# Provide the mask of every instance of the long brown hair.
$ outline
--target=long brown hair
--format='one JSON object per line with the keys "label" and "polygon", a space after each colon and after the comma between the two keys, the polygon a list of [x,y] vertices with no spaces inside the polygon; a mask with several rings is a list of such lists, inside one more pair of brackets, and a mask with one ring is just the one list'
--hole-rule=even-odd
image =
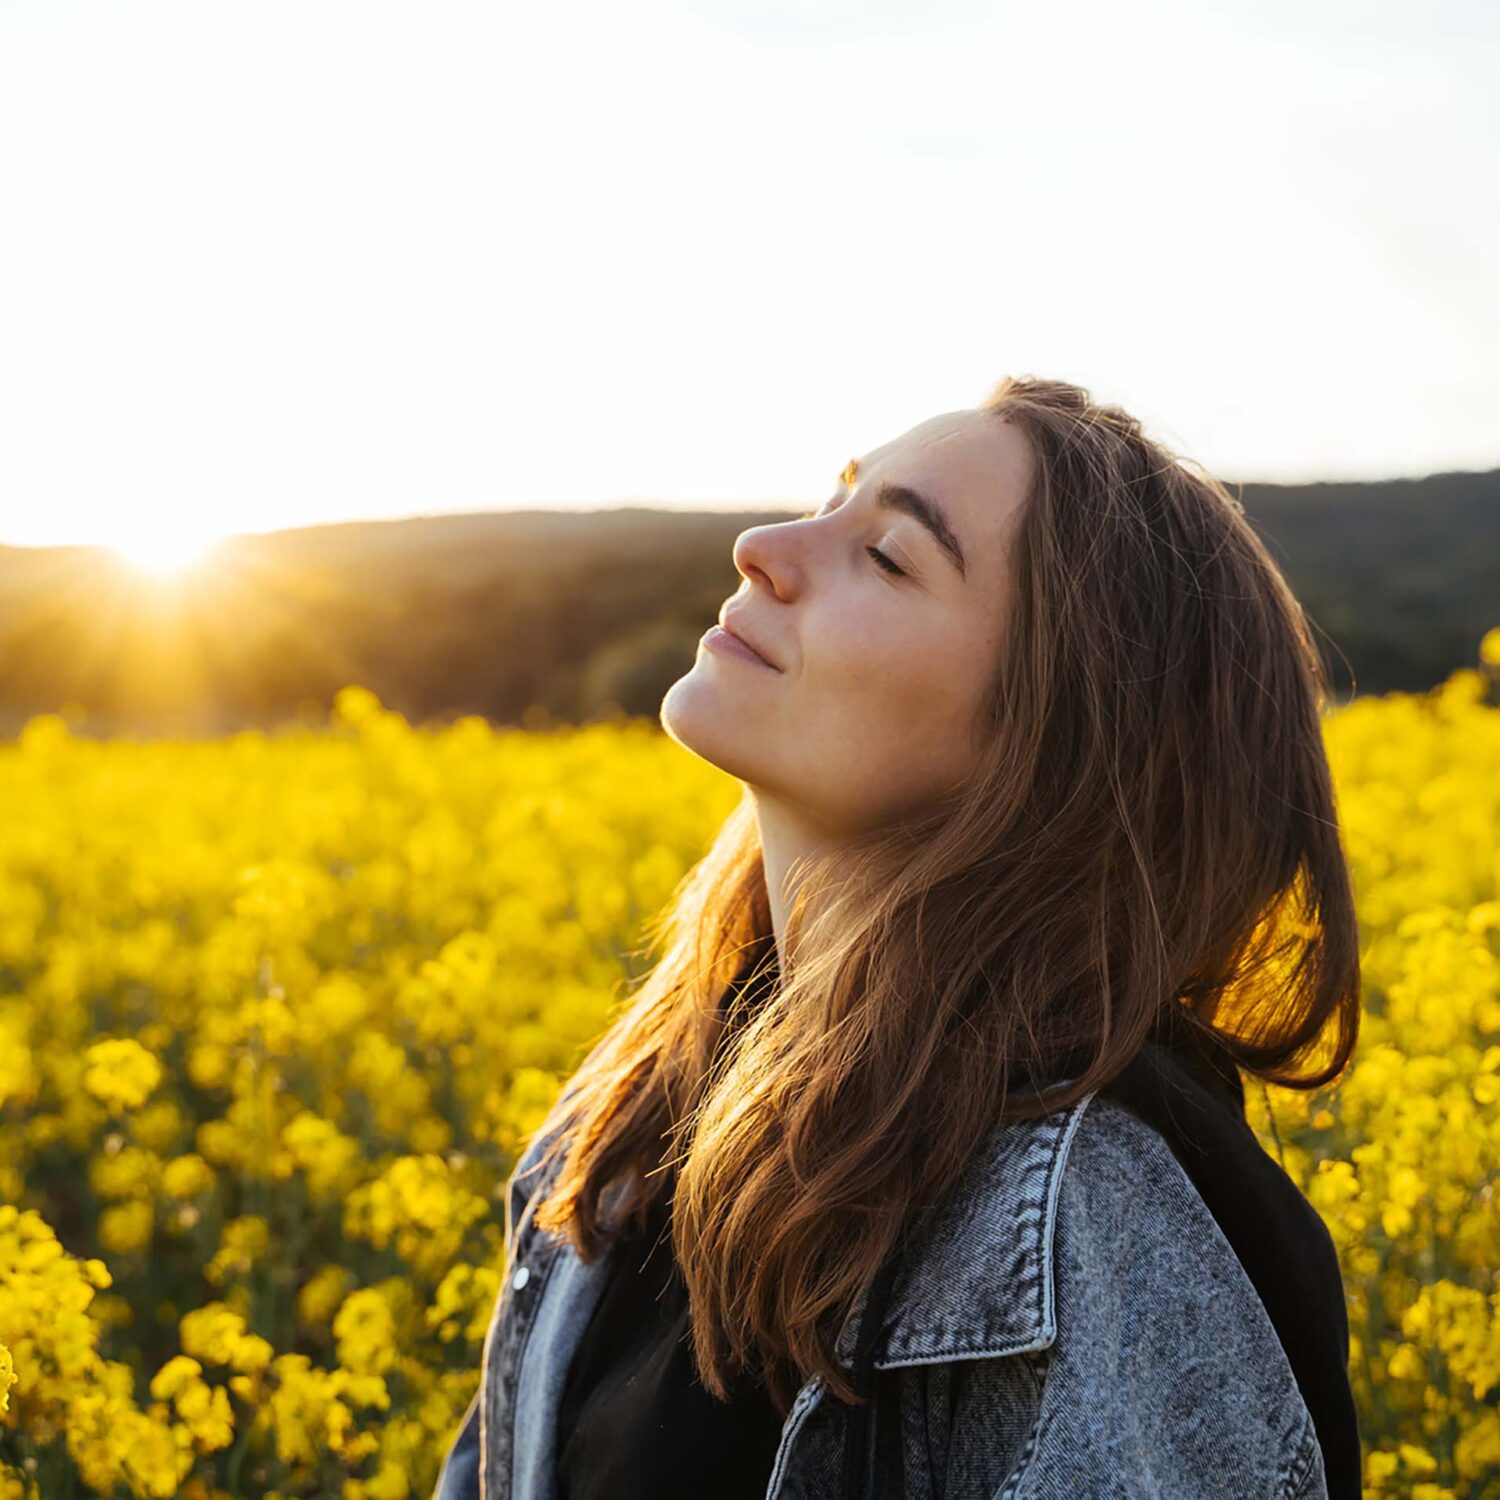
{"label": "long brown hair", "polygon": [[1261,1080],[1310,1091],[1339,1076],[1356,1046],[1361,1001],[1358,929],[1321,728],[1328,683],[1304,612],[1226,486],[1143,435],[1139,421],[1064,381],[1006,377],[982,405],[1029,440],[1035,471],[1012,532],[1012,616],[986,701],[987,749],[979,774],[939,810],[800,863],[775,982],[754,1006],[740,1003],[736,975],[775,950],[754,805],[747,792],[650,930],[663,953],[578,1070],[542,1128],[567,1155],[533,1219],[590,1261],[660,1193],[672,1193],[672,1247],[689,1295],[693,1352],[703,1386],[722,1399],[744,1378],[759,1379],[784,1414],[801,1382],[819,1373],[838,1400],[856,1399],[832,1349],[844,1321],[911,1215],[938,1203],[987,1129],[1065,1107],[1110,1082],[1148,1039],[1184,1031]]}

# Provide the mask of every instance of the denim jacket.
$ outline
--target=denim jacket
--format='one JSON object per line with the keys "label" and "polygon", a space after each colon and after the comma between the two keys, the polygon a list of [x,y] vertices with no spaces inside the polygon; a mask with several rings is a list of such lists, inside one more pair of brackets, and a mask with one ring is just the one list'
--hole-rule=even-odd
{"label": "denim jacket", "polygon": [[[857,1340],[875,1372],[875,1400],[859,1493],[877,1500],[1075,1500],[1102,1496],[1168,1500],[1328,1500],[1323,1458],[1310,1413],[1269,1316],[1229,1243],[1163,1138],[1123,1106],[1098,1092],[1038,1120],[1002,1121],[984,1140],[952,1191],[891,1266],[893,1278],[874,1337],[859,1338],[868,1290],[834,1346],[840,1366],[853,1370]],[[564,1242],[534,1228],[529,1210],[545,1180],[535,1170],[548,1138],[543,1131],[520,1159],[508,1183],[506,1241],[516,1252],[484,1342],[480,1388],[446,1457],[432,1500],[556,1500],[557,1410],[570,1358],[608,1279],[611,1254],[588,1267]],[[854,1408],[834,1400],[816,1375],[803,1384],[786,1418],[766,1490],[767,1500],[838,1500]]]}

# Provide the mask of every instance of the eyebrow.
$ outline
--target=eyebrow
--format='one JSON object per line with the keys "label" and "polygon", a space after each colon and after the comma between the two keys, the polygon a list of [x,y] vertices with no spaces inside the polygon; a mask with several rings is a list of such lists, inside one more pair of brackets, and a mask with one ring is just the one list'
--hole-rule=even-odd
{"label": "eyebrow", "polygon": [[[957,536],[941,507],[928,496],[907,486],[887,481],[878,488],[873,499],[877,508],[897,511],[911,517],[926,529],[966,581],[967,577],[966,558]],[[840,475],[839,482],[841,489],[848,490],[858,476],[858,460],[851,458]]]}

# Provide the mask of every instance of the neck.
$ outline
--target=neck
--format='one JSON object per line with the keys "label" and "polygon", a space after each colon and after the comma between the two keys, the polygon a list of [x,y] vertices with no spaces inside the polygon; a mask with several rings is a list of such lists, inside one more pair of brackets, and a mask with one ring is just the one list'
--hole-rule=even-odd
{"label": "neck", "polygon": [[785,967],[787,957],[785,944],[786,918],[793,904],[800,879],[802,861],[835,847],[835,838],[827,830],[816,827],[796,810],[774,799],[757,794],[755,802],[762,849],[764,871],[779,966]]}

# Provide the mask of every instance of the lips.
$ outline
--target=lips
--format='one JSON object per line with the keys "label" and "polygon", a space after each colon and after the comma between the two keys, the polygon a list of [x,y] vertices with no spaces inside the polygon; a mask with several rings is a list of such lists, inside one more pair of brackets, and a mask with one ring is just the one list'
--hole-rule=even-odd
{"label": "lips", "polygon": [[777,664],[756,643],[742,628],[738,628],[722,611],[718,620],[720,628],[737,638],[769,666],[780,670]]}

